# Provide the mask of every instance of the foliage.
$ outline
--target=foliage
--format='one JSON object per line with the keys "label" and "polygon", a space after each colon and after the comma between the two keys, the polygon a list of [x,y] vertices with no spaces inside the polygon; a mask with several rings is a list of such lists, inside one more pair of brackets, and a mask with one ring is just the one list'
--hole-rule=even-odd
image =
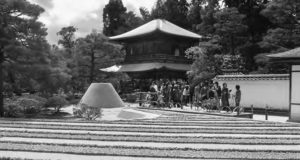
{"label": "foliage", "polygon": [[66,97],[60,96],[54,96],[50,98],[49,98],[46,103],[45,106],[45,107],[50,108],[51,106],[51,108],[53,107],[55,111],[55,113],[58,113],[62,107],[68,104],[68,103],[65,98]]}
{"label": "foliage", "polygon": [[84,118],[87,120],[95,120],[100,117],[102,116],[102,111],[100,107],[98,106],[89,106],[85,104],[77,104],[79,105],[75,108],[73,108],[73,113],[75,117],[79,117]]}
{"label": "foliage", "polygon": [[58,32],[57,33],[61,38],[60,40],[59,38],[58,44],[60,44],[65,48],[69,50],[70,53],[71,51],[71,50],[75,45],[75,39],[74,34],[77,30],[78,29],[73,26],[67,26],[69,27],[64,27]]}
{"label": "foliage", "polygon": [[225,48],[226,53],[229,53],[229,50],[232,55],[236,54],[236,48],[239,44],[243,44],[247,38],[241,36],[245,35],[245,34],[247,30],[247,26],[242,23],[242,21],[245,16],[242,14],[240,14],[236,8],[226,8],[219,11],[215,14],[217,22],[214,25],[216,32],[222,39],[223,44],[223,48]]}
{"label": "foliage", "polygon": [[19,105],[15,103],[13,103],[9,102],[11,103],[6,103],[4,106],[4,117],[21,117],[23,114],[22,110],[24,109]]}
{"label": "foliage", "polygon": [[160,0],[157,0],[155,7],[152,9],[150,17],[152,18],[150,19],[155,19],[159,18],[161,19],[165,19],[171,22],[184,28],[190,28],[190,26],[187,20],[188,9],[189,5],[186,0],[168,0],[164,1]]}
{"label": "foliage", "polygon": [[6,98],[4,102],[4,112],[6,117],[19,117],[23,116],[27,114],[38,114],[42,109],[46,102],[46,99],[36,95],[27,95],[19,97]]}
{"label": "foliage", "polygon": [[122,25],[118,26],[118,27],[115,31],[114,29],[114,34],[118,35],[126,32],[138,27],[144,23],[144,20],[141,18],[135,15],[135,13],[131,11],[127,12],[121,15],[121,19],[125,22]]}
{"label": "foliage", "polygon": [[135,94],[125,94],[124,97],[126,102],[135,103],[137,99],[137,95]]}
{"label": "foliage", "polygon": [[103,10],[103,23],[104,25],[103,30],[103,34],[105,34],[107,36],[111,36],[116,35],[115,31],[120,27],[118,26],[123,26],[123,25],[125,22],[123,18],[122,17],[123,14],[125,14],[127,9],[123,5],[123,4],[122,0],[109,0],[109,3],[106,5],[105,6]]}
{"label": "foliage", "polygon": [[[38,69],[37,66],[41,67],[46,62],[45,51],[48,46],[45,38],[46,34],[47,36],[46,29],[43,24],[37,21],[38,17],[44,10],[37,5],[32,4],[25,0],[22,1],[18,0],[1,0],[0,11],[0,63],[1,67],[5,68],[5,72],[3,76],[3,71],[1,68],[0,74],[1,80],[0,85],[0,116],[3,116],[3,80],[8,81],[12,84],[15,84],[16,80],[16,76],[24,76],[25,83],[30,81],[25,81],[30,79],[26,77],[34,77],[35,82],[38,75],[26,76],[29,70],[32,71]],[[22,68],[25,72],[20,71]],[[17,74],[14,70],[18,70]]]}
{"label": "foliage", "polygon": [[[220,0],[195,0],[194,3],[191,4],[196,5],[200,5],[200,7],[196,7],[201,10],[199,11],[201,15],[201,21],[200,23],[192,24],[194,27],[193,29],[199,33],[200,34],[206,36],[211,36],[216,34],[214,34],[215,30],[214,25],[216,22],[216,17],[213,15],[217,14],[215,13],[220,10],[219,1]],[[197,11],[191,10],[191,11],[195,12]],[[190,14],[190,18],[192,15],[194,14]]]}
{"label": "foliage", "polygon": [[139,8],[140,12],[140,13],[144,22],[147,22],[151,20],[151,16],[150,13],[147,8],[143,7],[141,7]]}
{"label": "foliage", "polygon": [[[107,37],[102,34],[101,34],[94,31],[92,33],[88,35],[84,38],[78,39],[77,51],[78,71],[79,75],[87,82],[91,83],[97,80],[98,77],[100,72],[99,69],[109,67],[119,63],[123,60],[124,56],[124,54],[122,50],[122,46],[109,42]],[[99,82],[102,79],[98,79]]]}
{"label": "foliage", "polygon": [[188,74],[189,80],[192,83],[209,79],[214,77],[217,72],[217,69],[215,65],[214,66],[214,61],[213,57],[209,57],[207,54],[207,49],[202,47],[197,46],[193,46],[195,47],[188,48],[185,52],[187,58],[189,59],[193,59],[194,61],[191,67],[191,72],[190,70]]}

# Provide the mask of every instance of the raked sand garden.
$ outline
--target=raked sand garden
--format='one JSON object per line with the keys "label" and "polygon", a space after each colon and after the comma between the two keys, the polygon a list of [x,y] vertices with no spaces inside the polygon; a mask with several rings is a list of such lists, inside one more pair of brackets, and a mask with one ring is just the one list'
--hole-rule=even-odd
{"label": "raked sand garden", "polygon": [[[86,159],[131,160],[135,160],[140,159],[144,160],[171,159],[300,159],[300,124],[261,121],[239,118],[216,116],[210,115],[181,113],[168,111],[151,110],[134,108],[126,108],[121,111],[117,109],[102,112],[107,112],[101,121],[83,121],[76,119],[61,120],[15,119],[0,119],[0,157],[28,159],[75,159],[82,160]],[[109,112],[113,115],[119,111],[118,117],[109,117]],[[131,119],[129,115],[134,115]]]}

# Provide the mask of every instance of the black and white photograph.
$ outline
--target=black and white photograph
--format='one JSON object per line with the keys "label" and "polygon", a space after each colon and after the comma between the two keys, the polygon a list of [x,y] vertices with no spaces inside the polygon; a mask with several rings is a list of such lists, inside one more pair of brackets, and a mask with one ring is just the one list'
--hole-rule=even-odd
{"label": "black and white photograph", "polygon": [[0,0],[0,160],[201,160],[300,160],[300,0]]}

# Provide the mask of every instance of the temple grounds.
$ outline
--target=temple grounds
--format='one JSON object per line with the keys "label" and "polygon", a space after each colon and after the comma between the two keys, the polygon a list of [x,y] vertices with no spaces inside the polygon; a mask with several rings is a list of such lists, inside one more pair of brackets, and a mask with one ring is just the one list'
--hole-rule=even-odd
{"label": "temple grounds", "polygon": [[117,159],[123,160],[132,159],[300,159],[300,124],[252,120],[251,119],[187,113],[168,111],[143,109],[127,106],[124,110],[137,113],[143,113],[143,117],[134,120],[124,116],[118,120],[85,121],[74,118],[62,119],[2,119],[0,122],[0,154],[2,158],[5,157],[27,159]]}

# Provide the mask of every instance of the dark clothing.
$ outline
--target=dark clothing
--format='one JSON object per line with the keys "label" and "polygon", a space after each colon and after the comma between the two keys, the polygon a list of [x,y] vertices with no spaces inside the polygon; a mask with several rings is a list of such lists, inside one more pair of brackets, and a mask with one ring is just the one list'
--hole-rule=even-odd
{"label": "dark clothing", "polygon": [[208,96],[210,99],[215,98],[215,94],[213,90],[210,89],[208,92]]}
{"label": "dark clothing", "polygon": [[221,87],[219,85],[216,91],[218,96],[218,98],[221,98],[222,92]]}
{"label": "dark clothing", "polygon": [[222,91],[221,99],[222,103],[222,106],[229,106],[229,93],[228,88],[223,88]]}
{"label": "dark clothing", "polygon": [[203,89],[202,87],[200,91],[201,99],[201,100],[205,100],[209,97],[207,95],[208,89],[203,87]]}
{"label": "dark clothing", "polygon": [[241,96],[241,92],[242,91],[238,90],[236,92],[235,103],[236,101],[236,106],[240,106]]}

